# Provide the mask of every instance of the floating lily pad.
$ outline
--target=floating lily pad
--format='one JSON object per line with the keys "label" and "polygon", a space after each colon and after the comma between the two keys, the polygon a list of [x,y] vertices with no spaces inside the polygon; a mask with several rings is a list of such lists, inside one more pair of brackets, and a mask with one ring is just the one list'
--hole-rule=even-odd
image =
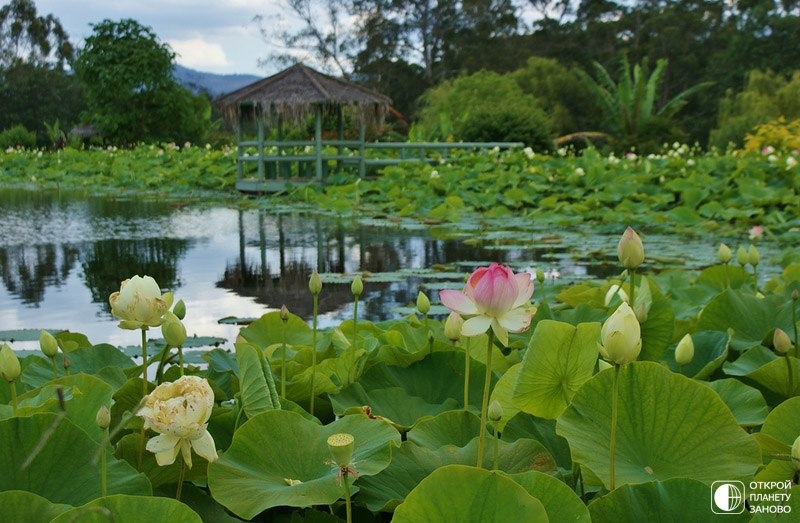
{"label": "floating lily pad", "polygon": [[168,521],[178,523],[202,523],[200,516],[183,503],[173,499],[161,497],[143,497],[127,495],[113,495],[94,500],[82,506],[64,512],[59,516],[53,519],[51,523],[67,523],[78,521],[89,523],[102,523],[110,521],[117,523],[139,523],[143,521]]}

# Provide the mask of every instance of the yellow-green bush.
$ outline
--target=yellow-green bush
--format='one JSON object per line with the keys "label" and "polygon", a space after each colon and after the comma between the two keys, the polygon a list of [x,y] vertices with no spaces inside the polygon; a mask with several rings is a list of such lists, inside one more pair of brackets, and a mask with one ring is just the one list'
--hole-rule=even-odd
{"label": "yellow-green bush", "polygon": [[770,147],[776,150],[786,152],[800,150],[800,119],[787,120],[782,116],[763,124],[756,126],[753,131],[745,136],[745,150],[750,151],[760,151]]}

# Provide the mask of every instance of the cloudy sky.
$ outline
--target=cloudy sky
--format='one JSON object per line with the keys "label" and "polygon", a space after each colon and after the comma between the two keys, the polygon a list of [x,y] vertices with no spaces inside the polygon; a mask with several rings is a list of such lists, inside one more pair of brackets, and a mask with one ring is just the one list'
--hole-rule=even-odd
{"label": "cloudy sky", "polygon": [[291,24],[293,19],[288,13],[281,13],[281,0],[34,0],[39,16],[51,14],[57,18],[78,47],[93,32],[90,25],[108,19],[116,21],[126,18],[132,18],[144,26],[150,27],[162,42],[168,43],[177,55],[176,61],[182,65],[202,71],[216,73],[242,73],[266,76],[277,71],[258,67],[258,59],[268,57],[271,48],[261,36],[258,24],[252,20],[257,15],[261,15],[272,24],[279,23],[277,16],[282,17],[281,24]]}

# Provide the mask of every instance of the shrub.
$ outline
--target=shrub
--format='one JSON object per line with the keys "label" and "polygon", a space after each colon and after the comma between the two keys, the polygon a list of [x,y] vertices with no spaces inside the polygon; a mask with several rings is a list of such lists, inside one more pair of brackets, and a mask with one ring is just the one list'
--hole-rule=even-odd
{"label": "shrub", "polygon": [[0,132],[0,149],[4,150],[10,148],[18,147],[29,148],[34,148],[36,145],[36,133],[32,131],[28,131],[23,125],[15,125]]}
{"label": "shrub", "polygon": [[548,152],[552,150],[553,146],[552,138],[548,132],[549,122],[547,115],[536,106],[517,104],[473,111],[454,128],[455,133],[465,141],[492,142],[496,141],[521,142],[537,151]]}
{"label": "shrub", "polygon": [[745,138],[745,149],[749,151],[761,151],[769,147],[779,151],[787,152],[800,150],[800,119],[796,119],[788,121],[783,117],[780,117],[767,123],[756,126],[752,133],[748,133]]}

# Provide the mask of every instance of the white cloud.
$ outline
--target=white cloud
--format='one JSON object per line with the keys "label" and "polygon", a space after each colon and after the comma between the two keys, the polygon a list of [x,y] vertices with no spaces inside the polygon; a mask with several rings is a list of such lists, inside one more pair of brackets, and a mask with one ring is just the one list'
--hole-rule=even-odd
{"label": "white cloud", "polygon": [[199,38],[194,38],[183,40],[168,40],[170,46],[176,54],[176,61],[180,64],[187,67],[198,69],[220,68],[228,66],[229,62],[223,48],[220,44],[207,42]]}

